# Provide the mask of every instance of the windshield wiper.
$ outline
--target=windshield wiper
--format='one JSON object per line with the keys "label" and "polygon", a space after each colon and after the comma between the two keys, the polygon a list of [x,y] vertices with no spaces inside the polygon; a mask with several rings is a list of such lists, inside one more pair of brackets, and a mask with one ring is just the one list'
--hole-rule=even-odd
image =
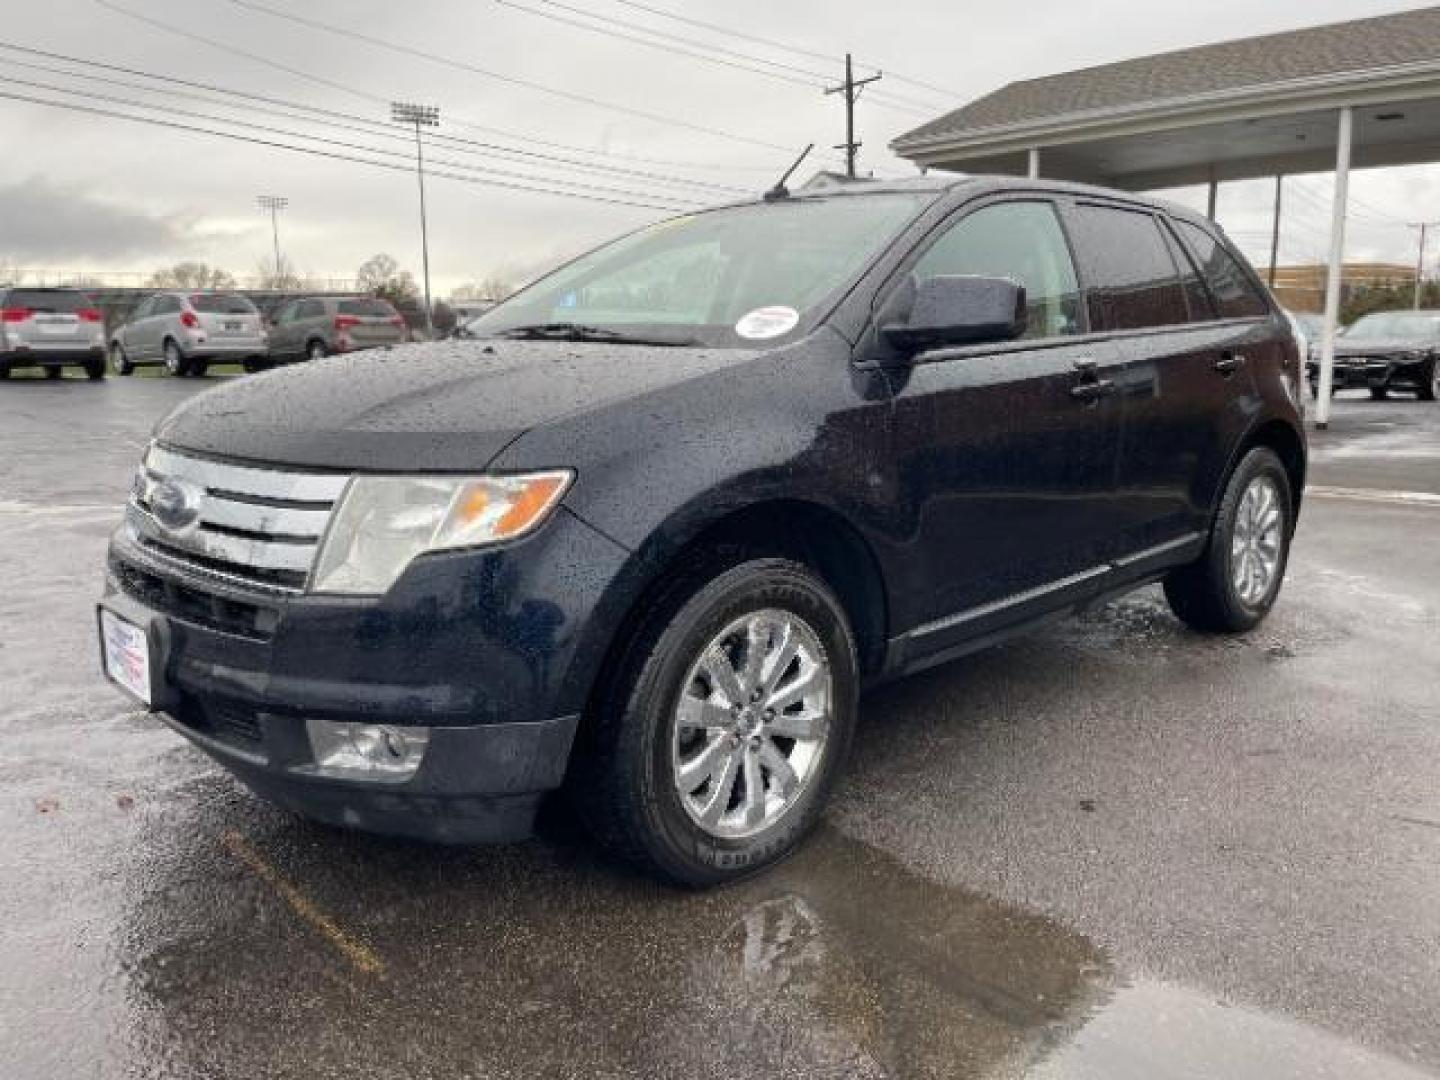
{"label": "windshield wiper", "polygon": [[526,340],[546,340],[599,342],[619,344],[678,347],[694,346],[701,343],[696,340],[634,335],[601,327],[569,322],[552,322],[516,326],[497,332],[496,336]]}

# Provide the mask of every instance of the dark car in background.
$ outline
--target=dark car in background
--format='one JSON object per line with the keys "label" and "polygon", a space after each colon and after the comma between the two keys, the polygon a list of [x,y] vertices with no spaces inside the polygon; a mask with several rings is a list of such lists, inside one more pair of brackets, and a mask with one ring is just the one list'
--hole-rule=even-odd
{"label": "dark car in background", "polygon": [[274,311],[271,321],[269,358],[273,361],[316,360],[325,356],[402,343],[408,340],[409,333],[402,316],[387,300],[367,297],[307,297],[289,301]]}
{"label": "dark car in background", "polygon": [[66,365],[82,367],[92,381],[105,377],[105,335],[103,315],[91,297],[83,291],[67,288],[0,287],[0,379],[8,378],[14,368],[41,367],[49,378],[60,378]]}
{"label": "dark car in background", "polygon": [[[1440,394],[1440,311],[1426,310],[1374,312],[1361,317],[1336,337],[1333,390],[1368,389],[1374,399],[1383,399],[1392,391],[1415,393],[1421,401],[1435,401]],[[1313,344],[1307,366],[1312,395],[1319,394],[1319,345]]]}
{"label": "dark car in background", "polygon": [[597,838],[666,879],[697,885],[729,881],[781,859],[816,824],[845,759],[863,687],[954,658],[1068,612],[1158,580],[1179,617],[1205,632],[1244,632],[1261,622],[1280,591],[1306,471],[1298,403],[1302,363],[1289,323],[1225,237],[1198,214],[1128,194],[1037,180],[938,177],[891,184],[875,182],[699,212],[643,229],[571,262],[470,323],[470,338],[290,368],[193,397],[157,427],[110,549],[99,623],[107,674],[254,789],[286,807],[347,826],[462,843],[525,836],[543,796],[565,784]]}

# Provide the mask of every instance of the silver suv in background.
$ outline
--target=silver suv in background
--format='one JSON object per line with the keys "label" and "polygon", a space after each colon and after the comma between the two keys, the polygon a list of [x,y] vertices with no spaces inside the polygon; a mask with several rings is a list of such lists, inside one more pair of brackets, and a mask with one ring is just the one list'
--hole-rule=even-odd
{"label": "silver suv in background", "polygon": [[83,366],[88,376],[96,380],[104,378],[104,325],[102,313],[88,294],[76,289],[56,288],[29,288],[0,286],[0,379],[8,378],[13,368],[41,366],[49,378],[60,378],[66,365]]}
{"label": "silver suv in background", "polygon": [[389,302],[378,298],[350,297],[309,297],[288,302],[275,311],[270,332],[270,356],[272,360],[317,359],[332,354],[403,343],[410,336],[403,318]]}
{"label": "silver suv in background", "polygon": [[242,363],[248,372],[263,368],[268,349],[267,336],[259,310],[246,297],[232,293],[198,293],[164,292],[147,297],[110,336],[110,364],[117,375],[130,375],[136,366],[162,364],[171,375],[204,375],[211,361]]}

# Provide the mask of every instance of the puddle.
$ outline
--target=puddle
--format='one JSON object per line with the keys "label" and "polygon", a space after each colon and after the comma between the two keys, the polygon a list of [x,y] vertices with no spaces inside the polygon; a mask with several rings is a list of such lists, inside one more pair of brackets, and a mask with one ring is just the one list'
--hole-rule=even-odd
{"label": "puddle", "polygon": [[[148,1076],[285,1075],[912,1077],[1015,1075],[1071,1035],[1106,995],[1109,964],[1090,942],[1049,922],[916,877],[891,857],[828,829],[798,856],[761,880],[705,895],[664,890],[602,861],[574,837],[476,853],[387,843],[304,825],[265,812],[244,840],[317,909],[380,959],[378,975],[359,970],[225,847],[215,830],[169,820],[161,858],[137,873],[120,952],[131,1021],[115,1051],[130,1070]],[[237,797],[194,809],[202,817],[244,822]]]}
{"label": "puddle", "polygon": [[1313,1080],[1424,1080],[1431,1075],[1383,1054],[1371,1052],[1319,1028],[1237,1006],[1222,1004],[1188,989],[1156,983],[1141,983],[1118,990],[1109,1004],[1066,1045],[1027,1074],[1027,1080]]}

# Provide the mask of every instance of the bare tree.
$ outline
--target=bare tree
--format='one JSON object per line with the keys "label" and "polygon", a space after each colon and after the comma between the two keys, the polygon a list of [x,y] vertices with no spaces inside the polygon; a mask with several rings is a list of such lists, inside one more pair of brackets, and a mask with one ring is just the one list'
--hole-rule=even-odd
{"label": "bare tree", "polygon": [[500,301],[516,292],[516,286],[507,278],[493,273],[477,281],[466,283],[453,290],[450,297],[452,301],[481,300]]}
{"label": "bare tree", "polygon": [[259,289],[277,291],[298,291],[306,288],[306,282],[296,270],[288,257],[282,255],[277,266],[273,260],[266,258],[258,259],[255,266],[256,271],[255,275],[256,285]]}
{"label": "bare tree", "polygon": [[378,253],[361,264],[356,275],[358,288],[388,300],[397,305],[412,304],[420,292],[411,273],[400,268],[397,259],[386,253]]}
{"label": "bare tree", "polygon": [[236,286],[235,278],[227,271],[200,261],[183,261],[153,273],[146,284],[151,288],[212,289],[230,289]]}

